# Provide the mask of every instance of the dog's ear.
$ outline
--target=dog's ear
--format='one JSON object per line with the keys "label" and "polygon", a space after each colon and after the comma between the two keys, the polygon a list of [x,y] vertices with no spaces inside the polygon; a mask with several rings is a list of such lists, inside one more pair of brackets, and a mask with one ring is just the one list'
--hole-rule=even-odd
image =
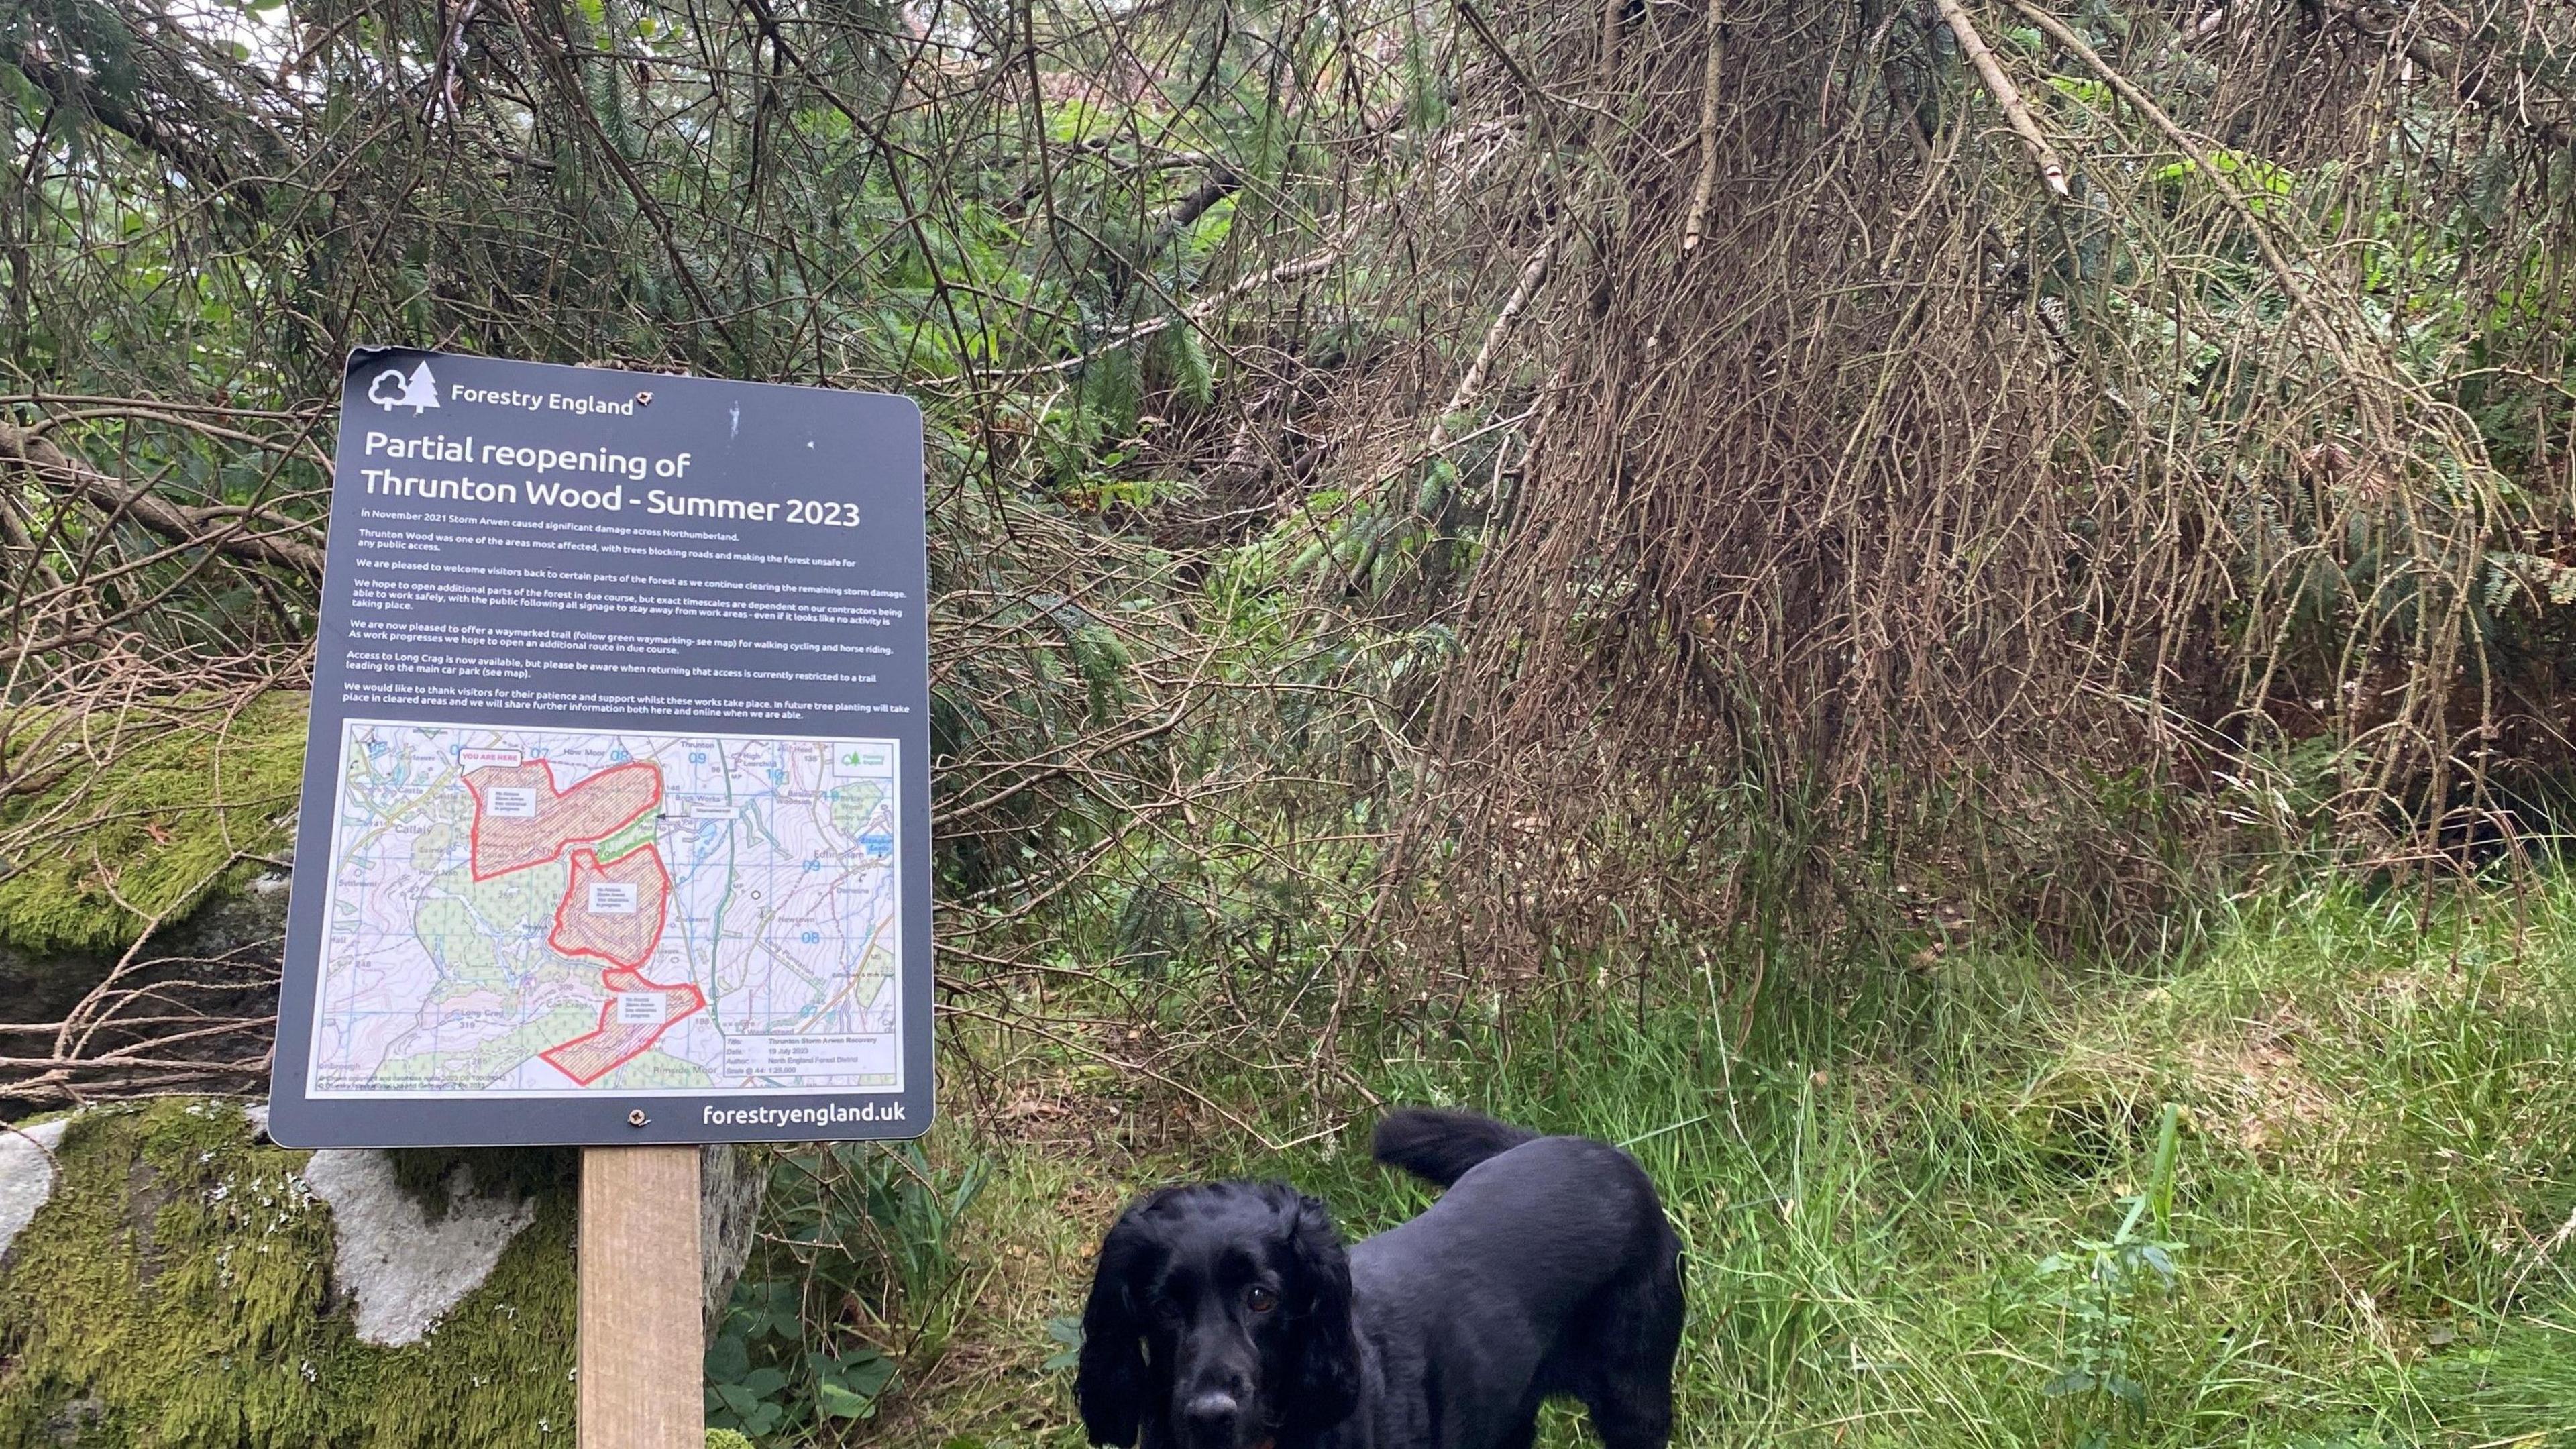
{"label": "dog's ear", "polygon": [[1147,1368],[1142,1333],[1130,1280],[1143,1265],[1142,1235],[1134,1221],[1136,1209],[1131,1207],[1105,1237],[1098,1255],[1093,1284],[1083,1317],[1075,1390],[1086,1432],[1095,1445],[1128,1446],[1136,1442],[1148,1391]]}
{"label": "dog's ear", "polygon": [[1291,1240],[1299,1292],[1295,1377],[1279,1436],[1281,1446],[1305,1443],[1346,1420],[1358,1405],[1361,1395],[1362,1369],[1353,1309],[1348,1256],[1325,1206],[1314,1198],[1301,1196],[1296,1199]]}

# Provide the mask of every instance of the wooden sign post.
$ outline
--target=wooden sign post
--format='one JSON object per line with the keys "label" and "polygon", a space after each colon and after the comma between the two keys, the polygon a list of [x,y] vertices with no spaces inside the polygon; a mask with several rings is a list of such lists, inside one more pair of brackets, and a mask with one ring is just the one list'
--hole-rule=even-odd
{"label": "wooden sign post", "polygon": [[578,1237],[578,1440],[580,1449],[704,1449],[699,1150],[688,1146],[588,1148],[582,1152]]}

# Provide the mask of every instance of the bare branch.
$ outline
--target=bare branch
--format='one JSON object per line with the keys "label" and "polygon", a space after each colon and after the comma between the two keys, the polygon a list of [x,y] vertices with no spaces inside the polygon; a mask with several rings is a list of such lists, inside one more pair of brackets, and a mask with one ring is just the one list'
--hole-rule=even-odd
{"label": "bare branch", "polygon": [[[322,572],[323,556],[321,549],[280,536],[303,528],[294,521],[241,510],[193,508],[160,497],[146,484],[130,484],[108,477],[69,456],[49,440],[0,421],[0,459],[19,464],[49,490],[86,502],[111,518],[127,517],[176,544],[205,548],[239,561],[283,567],[317,579]],[[267,531],[251,531],[254,522],[267,525]]]}

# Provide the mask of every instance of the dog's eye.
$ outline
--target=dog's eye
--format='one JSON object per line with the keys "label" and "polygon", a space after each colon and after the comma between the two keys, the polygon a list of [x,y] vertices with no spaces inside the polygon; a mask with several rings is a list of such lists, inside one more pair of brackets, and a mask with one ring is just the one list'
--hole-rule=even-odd
{"label": "dog's eye", "polygon": [[1255,1284],[1246,1290],[1245,1301],[1247,1306],[1253,1313],[1267,1313],[1275,1309],[1278,1303],[1277,1294],[1264,1286]]}

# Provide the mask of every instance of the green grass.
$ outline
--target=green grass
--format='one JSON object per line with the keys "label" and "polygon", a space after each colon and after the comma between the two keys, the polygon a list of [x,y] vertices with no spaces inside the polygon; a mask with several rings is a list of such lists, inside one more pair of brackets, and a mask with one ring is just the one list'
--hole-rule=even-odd
{"label": "green grass", "polygon": [[[1541,1128],[1629,1143],[1660,1185],[1687,1244],[1691,1293],[1677,1442],[1692,1445],[2576,1445],[2576,1010],[2576,886],[2470,896],[2419,920],[2420,901],[2340,886],[2247,906],[2197,959],[2159,974],[2087,974],[2014,953],[1956,952],[1929,965],[1851,966],[1797,998],[1774,994],[1739,1050],[1737,1012],[1712,1010],[1705,983],[1671,982],[1642,1014],[1589,987],[1437,1032],[1385,1031],[1362,1074],[1387,1100],[1470,1104]],[[1061,1375],[1040,1374],[1043,1316],[1077,1307],[1091,1222],[1044,1221],[1043,1203],[1067,1199],[1063,1162],[1031,1155],[996,1182],[995,1202],[1014,1203],[987,1246],[1042,1242],[1044,1271],[994,1300],[985,1388],[912,1415],[981,1444],[1072,1443]],[[1354,1237],[1418,1212],[1430,1195],[1365,1162],[1365,1124],[1281,1156],[1225,1155],[1234,1133],[1174,1160],[1146,1160],[1091,1193],[1103,1205],[1142,1181],[1181,1175],[1283,1175],[1329,1198]],[[1547,1442],[1587,1442],[1564,1414]],[[2169,1103],[2175,1130],[2163,1172],[2157,1154]]]}

